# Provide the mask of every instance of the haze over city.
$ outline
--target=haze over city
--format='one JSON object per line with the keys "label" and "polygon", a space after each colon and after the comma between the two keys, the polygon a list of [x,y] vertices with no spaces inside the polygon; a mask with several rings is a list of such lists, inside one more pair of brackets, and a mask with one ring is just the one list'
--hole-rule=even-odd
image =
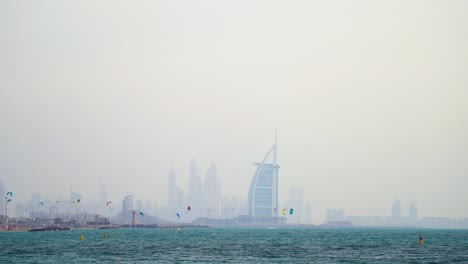
{"label": "haze over city", "polygon": [[304,187],[304,200],[311,202],[313,223],[325,221],[325,208],[344,208],[349,215],[390,216],[393,200],[400,199],[404,208],[413,202],[417,204],[420,216],[468,218],[468,196],[468,48],[468,3],[464,1],[302,1],[287,3],[276,1],[143,1],[129,5],[116,1],[43,2],[27,1],[0,1],[0,177],[7,191],[15,191],[15,202],[27,202],[33,192],[52,199],[70,196],[70,187],[88,200],[99,201],[100,182],[105,183],[110,199],[119,203],[128,192],[141,201],[150,200],[159,207],[168,205],[168,175],[173,168],[177,186],[187,191],[191,159],[196,161],[199,174],[205,176],[212,163],[216,164],[223,196],[247,199],[249,186],[256,169],[254,162],[260,162],[274,143],[277,129],[279,203],[286,204],[291,186]]}

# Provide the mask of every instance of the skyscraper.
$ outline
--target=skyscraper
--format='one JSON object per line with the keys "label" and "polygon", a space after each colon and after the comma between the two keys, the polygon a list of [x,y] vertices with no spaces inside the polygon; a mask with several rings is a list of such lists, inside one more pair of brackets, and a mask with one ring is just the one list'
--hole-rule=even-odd
{"label": "skyscraper", "polygon": [[202,181],[200,176],[197,170],[197,166],[194,159],[192,159],[190,167],[190,173],[188,191],[188,204],[192,207],[191,213],[189,216],[191,220],[195,219],[195,218],[203,216],[204,205],[203,204]]}
{"label": "skyscraper", "polygon": [[174,207],[176,210],[180,210],[185,207],[184,200],[184,191],[181,189],[177,187],[176,186],[175,196]]}
{"label": "skyscraper", "polygon": [[170,173],[169,171],[168,182],[168,206],[170,210],[175,210],[176,205],[175,204],[176,188],[175,177],[175,173],[173,169],[171,169]]}
{"label": "skyscraper", "polygon": [[300,224],[302,219],[303,222],[305,220],[300,218],[303,217],[304,213],[304,188],[301,186],[294,186],[290,188],[289,194],[289,198],[287,203],[287,207],[289,208],[293,208],[294,210],[294,214],[289,216],[288,219],[288,223],[291,223]]}
{"label": "skyscraper", "polygon": [[417,221],[417,212],[418,214],[416,205],[413,201],[410,205],[409,210],[409,216],[410,220],[415,221]]}
{"label": "skyscraper", "polygon": [[6,194],[4,185],[2,179],[0,179],[0,193],[1,197],[0,202],[0,215],[4,215],[5,213],[5,197],[4,197]]}
{"label": "skyscraper", "polygon": [[38,216],[37,213],[38,213],[37,209],[39,204],[42,200],[42,198],[40,194],[38,193],[32,193],[30,197],[28,206],[29,212],[29,217],[33,218]]}
{"label": "skyscraper", "polygon": [[310,201],[307,201],[305,207],[305,222],[306,224],[310,224],[312,223],[311,210],[311,205]]}
{"label": "skyscraper", "polygon": [[30,208],[35,207],[39,206],[38,205],[42,200],[42,198],[40,194],[38,193],[35,193],[31,194],[29,201],[29,206]]}
{"label": "skyscraper", "polygon": [[15,206],[15,217],[19,218],[23,217],[27,217],[27,206],[23,203],[16,203]]}
{"label": "skyscraper", "polygon": [[122,202],[122,213],[125,214],[129,212],[134,210],[134,206],[133,197],[132,195],[129,195],[125,196]]}
{"label": "skyscraper", "polygon": [[400,200],[396,199],[398,200],[395,200],[392,206],[392,217],[397,223],[400,220],[401,216],[401,207]]}
{"label": "skyscraper", "polygon": [[344,209],[328,209],[327,208],[326,215],[327,222],[340,222],[345,221],[345,214]]}
{"label": "skyscraper", "polygon": [[203,191],[205,198],[205,204],[207,212],[207,217],[214,218],[218,217],[220,214],[220,201],[221,197],[220,188],[220,183],[215,164],[212,164],[208,170],[206,176],[204,180],[204,187]]}
{"label": "skyscraper", "polygon": [[[275,142],[266,155],[261,163],[254,163],[257,167],[256,171],[250,185],[248,198],[249,212],[249,216],[253,218],[257,222],[272,222],[273,218],[278,216],[278,169],[279,167],[277,163],[277,149],[276,134],[275,137]],[[267,160],[270,156],[272,153],[272,163],[267,163]]]}
{"label": "skyscraper", "polygon": [[175,173],[173,169],[171,169],[168,176],[168,207],[169,219],[173,219],[175,216],[175,212],[179,212],[184,210],[184,191],[177,187],[176,182],[176,177]]}

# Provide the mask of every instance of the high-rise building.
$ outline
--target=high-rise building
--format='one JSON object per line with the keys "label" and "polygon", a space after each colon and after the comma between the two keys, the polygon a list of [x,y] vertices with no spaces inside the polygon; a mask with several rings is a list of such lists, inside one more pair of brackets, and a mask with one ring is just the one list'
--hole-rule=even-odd
{"label": "high-rise building", "polygon": [[[276,135],[275,137],[275,142],[266,155],[261,163],[254,163],[257,167],[256,171],[250,185],[249,193],[248,197],[249,215],[251,217],[257,222],[272,222],[278,215],[279,208],[278,207],[278,169],[279,167],[277,161],[277,148]],[[272,153],[272,163],[267,163],[267,160],[270,156]]]}
{"label": "high-rise building", "polygon": [[307,224],[311,224],[312,222],[311,205],[310,201],[307,201],[305,207],[305,223]]}
{"label": "high-rise building", "polygon": [[141,210],[144,212],[148,212],[148,214],[153,214],[155,211],[155,206],[153,206],[153,202],[150,200],[145,200]]}
{"label": "high-rise building", "polygon": [[122,202],[122,213],[124,214],[134,210],[134,206],[133,197],[132,195],[128,195],[126,196],[125,196]]}
{"label": "high-rise building", "polygon": [[176,188],[175,195],[175,199],[174,203],[175,205],[174,210],[180,210],[185,209],[184,191],[181,189],[177,187]]}
{"label": "high-rise building", "polygon": [[220,182],[215,164],[212,164],[208,170],[206,176],[204,180],[204,187],[203,191],[205,198],[204,200],[206,208],[205,209],[207,212],[206,217],[213,218],[217,218],[220,214],[220,206],[221,208],[220,201],[221,197],[220,188]]}
{"label": "high-rise building", "polygon": [[29,217],[32,218],[39,217],[38,213],[39,209],[39,203],[42,202],[42,198],[40,194],[38,193],[32,193],[30,197],[28,207]]}
{"label": "high-rise building", "polygon": [[38,193],[35,193],[31,194],[31,196],[29,200],[29,208],[37,207],[38,206],[41,201],[42,203],[42,198],[40,194]]}
{"label": "high-rise building", "polygon": [[399,199],[395,200],[392,206],[392,217],[395,221],[399,221],[401,217],[401,204]]}
{"label": "high-rise building", "polygon": [[135,205],[134,208],[135,210],[139,211],[139,212],[144,210],[144,205],[143,201],[139,200],[136,200],[134,204]]}
{"label": "high-rise building", "polygon": [[168,177],[168,209],[169,209],[168,213],[170,213],[170,217],[172,218],[174,217],[176,212],[183,211],[184,209],[184,191],[176,186],[176,177],[175,173],[173,169],[170,170]]}
{"label": "high-rise building", "polygon": [[345,221],[345,214],[344,209],[328,209],[327,208],[326,215],[327,222],[340,222]]}
{"label": "high-rise building", "polygon": [[15,217],[20,218],[29,216],[27,214],[27,208],[25,204],[23,203],[16,203],[15,206]]}
{"label": "high-rise building", "polygon": [[415,221],[417,221],[418,216],[417,207],[415,203],[414,202],[410,204],[409,211],[409,216],[410,220]]}
{"label": "high-rise building", "polygon": [[221,214],[222,218],[227,219],[233,219],[233,218],[238,216],[239,213],[240,203],[238,199],[234,197],[230,198],[223,197],[222,200],[222,205]]}
{"label": "high-rise building", "polygon": [[289,208],[293,208],[294,209],[294,213],[288,217],[288,223],[300,224],[302,219],[303,222],[305,220],[300,218],[304,215],[304,188],[301,186],[294,186],[290,188],[289,194],[289,198],[287,203],[287,207]]}
{"label": "high-rise building", "polygon": [[170,210],[175,210],[176,189],[175,174],[174,170],[172,168],[170,172],[169,171],[168,182],[168,206]]}
{"label": "high-rise building", "polygon": [[4,184],[1,178],[0,181],[0,193],[1,197],[0,204],[0,215],[4,215],[5,213],[5,197],[4,197],[6,194]]}
{"label": "high-rise building", "polygon": [[190,167],[190,173],[188,191],[188,203],[192,209],[189,215],[190,220],[193,220],[198,217],[202,217],[204,209],[203,200],[202,185],[202,181],[200,176],[197,170],[197,166],[194,159],[192,159]]}
{"label": "high-rise building", "polygon": [[202,192],[202,181],[200,176],[198,173],[196,162],[193,158],[191,161],[190,169],[189,186],[188,192],[189,190],[189,196],[193,196],[188,198],[191,198],[200,197]]}

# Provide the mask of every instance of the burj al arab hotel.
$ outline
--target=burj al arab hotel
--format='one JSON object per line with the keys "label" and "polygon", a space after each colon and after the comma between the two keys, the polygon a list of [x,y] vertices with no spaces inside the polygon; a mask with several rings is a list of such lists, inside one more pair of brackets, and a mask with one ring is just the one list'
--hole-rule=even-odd
{"label": "burj al arab hotel", "polygon": [[[250,185],[248,200],[249,216],[254,222],[263,223],[274,223],[278,221],[278,171],[279,167],[277,161],[277,145],[276,134],[274,144],[267,153],[261,163],[254,163],[257,167],[253,178]],[[270,157],[271,162],[267,162]]]}

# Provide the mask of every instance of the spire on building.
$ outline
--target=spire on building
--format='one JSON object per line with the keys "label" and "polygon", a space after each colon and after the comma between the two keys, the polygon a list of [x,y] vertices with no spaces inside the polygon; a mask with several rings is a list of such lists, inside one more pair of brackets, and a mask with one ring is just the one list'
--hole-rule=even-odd
{"label": "spire on building", "polygon": [[[276,222],[279,210],[278,205],[278,169],[279,167],[277,161],[277,142],[276,129],[275,131],[275,142],[266,155],[261,163],[255,163],[257,167],[255,174],[251,182],[248,201],[249,205],[249,216],[253,217],[254,221],[271,222]],[[272,158],[272,163],[267,162],[268,158]]]}

